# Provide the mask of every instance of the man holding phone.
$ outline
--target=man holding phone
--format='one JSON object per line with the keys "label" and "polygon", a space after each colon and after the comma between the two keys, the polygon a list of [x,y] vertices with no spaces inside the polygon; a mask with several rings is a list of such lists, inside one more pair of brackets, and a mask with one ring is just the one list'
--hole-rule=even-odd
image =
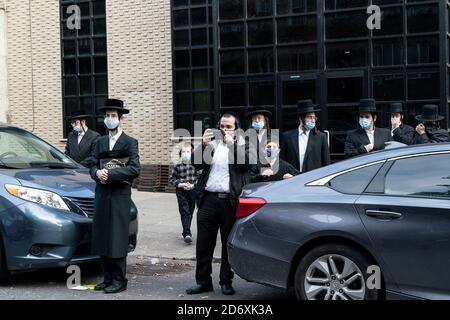
{"label": "man holding phone", "polygon": [[[196,149],[192,161],[197,170],[203,170],[198,183],[197,241],[196,252],[196,278],[197,286],[187,289],[186,294],[199,294],[205,292],[213,291],[212,278],[212,262],[218,231],[220,230],[222,246],[222,254],[220,274],[220,284],[223,295],[231,295],[235,292],[232,286],[233,273],[229,264],[226,245],[228,237],[235,221],[235,214],[238,198],[242,190],[247,173],[251,168],[250,160],[257,157],[250,158],[250,150],[247,144],[238,144],[237,132],[240,128],[238,116],[232,113],[225,113],[221,118],[218,124],[219,131],[209,129],[204,132],[202,146]],[[211,161],[207,161],[204,151],[211,151]],[[194,159],[200,159],[195,154],[201,152],[201,161],[196,163]],[[244,161],[238,161],[244,157]]]}
{"label": "man holding phone", "polygon": [[417,116],[416,119],[420,122],[416,128],[416,132],[414,136],[412,144],[414,145],[416,144],[439,143],[449,142],[449,135],[448,131],[440,128],[439,122],[445,118],[438,114],[438,105],[424,105],[422,110],[422,114]]}

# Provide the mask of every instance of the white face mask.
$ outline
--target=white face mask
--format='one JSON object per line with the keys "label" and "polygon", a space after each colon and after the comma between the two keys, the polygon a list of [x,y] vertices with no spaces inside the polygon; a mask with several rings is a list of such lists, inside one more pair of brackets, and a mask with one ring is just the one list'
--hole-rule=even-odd
{"label": "white face mask", "polygon": [[73,126],[73,130],[78,133],[80,133],[82,131],[81,126],[77,125],[75,126]]}
{"label": "white face mask", "polygon": [[120,121],[118,119],[114,118],[105,118],[104,122],[107,128],[111,131],[112,131],[118,128],[120,124]]}

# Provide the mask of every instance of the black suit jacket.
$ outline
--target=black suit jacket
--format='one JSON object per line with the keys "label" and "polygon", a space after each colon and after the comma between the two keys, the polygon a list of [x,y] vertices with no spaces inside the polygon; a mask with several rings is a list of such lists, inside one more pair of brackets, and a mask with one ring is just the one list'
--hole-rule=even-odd
{"label": "black suit jacket", "polygon": [[[300,170],[304,173],[330,164],[330,158],[329,147],[326,134],[319,131],[315,132],[310,132],[302,170]],[[299,129],[294,129],[283,134],[282,139],[280,157],[289,163],[295,168],[300,171],[299,134]]]}
{"label": "black suit jacket", "polygon": [[67,141],[65,150],[65,154],[67,155],[77,162],[86,167],[90,168],[94,165],[94,161],[92,155],[95,150],[96,144],[100,136],[98,133],[92,130],[88,129],[85,134],[79,145],[78,142],[78,133],[74,131],[69,133]]}
{"label": "black suit jacket", "polygon": [[[365,146],[371,143],[364,129],[358,128],[359,129],[352,130],[347,133],[347,138],[345,144],[345,156],[348,158],[362,154],[367,153]],[[384,150],[385,146],[385,142],[391,141],[393,140],[391,132],[389,129],[381,128],[376,128],[374,135],[374,147],[373,151]]]}
{"label": "black suit jacket", "polygon": [[[249,176],[248,172],[252,169],[252,163],[250,162],[256,160],[256,153],[254,148],[250,148],[249,142],[238,146],[236,143],[229,147],[230,151],[229,156],[230,194],[231,207],[236,208],[237,204],[237,200],[241,193],[243,188],[249,181]],[[201,206],[211,169],[211,164],[205,162],[205,154],[211,155],[211,160],[214,153],[213,143],[207,146],[201,146],[195,149],[194,153],[193,153],[191,162],[197,170],[202,170],[202,173],[199,178],[197,191],[198,203],[198,207]],[[243,161],[237,161],[234,159],[240,159]],[[198,158],[198,162],[194,161]],[[240,157],[235,155],[240,154]]]}
{"label": "black suit jacket", "polygon": [[409,145],[413,144],[412,143],[415,130],[414,128],[408,125],[404,124],[401,125],[401,126],[393,131],[393,140],[402,143]]}
{"label": "black suit jacket", "polygon": [[[253,166],[252,170],[250,172],[250,183],[265,182],[270,182],[279,181],[283,180],[284,175],[289,174],[295,176],[301,173],[287,162],[281,159],[274,164],[273,168],[269,164],[265,164],[259,163]],[[272,169],[273,171],[277,170],[276,173],[274,171],[274,175],[269,177],[262,176],[262,172],[266,169]]]}
{"label": "black suit jacket", "polygon": [[[92,250],[95,255],[103,256],[113,258],[121,258],[126,256],[128,251],[128,242],[131,202],[131,186],[134,179],[138,177],[140,173],[139,150],[137,140],[122,133],[115,145],[112,151],[109,151],[109,136],[104,136],[99,139],[93,156],[95,163],[90,172],[92,179],[96,181],[95,198],[95,212],[92,230]],[[129,160],[126,167],[110,169],[108,171],[108,179],[106,184],[102,184],[97,177],[96,173],[100,168],[100,159],[125,158]]]}

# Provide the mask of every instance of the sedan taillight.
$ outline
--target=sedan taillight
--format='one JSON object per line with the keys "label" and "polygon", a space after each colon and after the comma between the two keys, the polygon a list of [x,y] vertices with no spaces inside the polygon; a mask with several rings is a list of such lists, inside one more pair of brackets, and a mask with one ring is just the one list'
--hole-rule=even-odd
{"label": "sedan taillight", "polygon": [[236,214],[237,219],[241,219],[250,215],[262,207],[267,203],[265,199],[259,198],[239,198],[237,211]]}

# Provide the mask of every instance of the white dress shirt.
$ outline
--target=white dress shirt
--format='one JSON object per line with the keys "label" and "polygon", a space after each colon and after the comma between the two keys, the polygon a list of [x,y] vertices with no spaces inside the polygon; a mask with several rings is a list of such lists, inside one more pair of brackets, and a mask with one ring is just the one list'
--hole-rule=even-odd
{"label": "white dress shirt", "polygon": [[299,152],[300,170],[298,171],[302,172],[303,168],[303,165],[306,152],[309,138],[310,131],[306,131],[306,132],[301,128],[299,128]]}
{"label": "white dress shirt", "polygon": [[122,134],[123,132],[122,130],[118,130],[118,131],[113,137],[110,132],[109,137],[109,151],[112,151],[116,143]]}
{"label": "white dress shirt", "polygon": [[80,144],[80,143],[83,138],[85,134],[86,133],[82,131],[82,133],[81,131],[78,135],[78,144]]}
{"label": "white dress shirt", "polygon": [[366,133],[369,139],[370,143],[370,144],[374,145],[374,134],[375,130],[371,131],[366,130]]}
{"label": "white dress shirt", "polygon": [[213,156],[211,168],[208,180],[206,186],[206,191],[218,193],[229,193],[230,191],[229,159],[229,148],[222,141],[218,142],[215,141],[214,156]]}

